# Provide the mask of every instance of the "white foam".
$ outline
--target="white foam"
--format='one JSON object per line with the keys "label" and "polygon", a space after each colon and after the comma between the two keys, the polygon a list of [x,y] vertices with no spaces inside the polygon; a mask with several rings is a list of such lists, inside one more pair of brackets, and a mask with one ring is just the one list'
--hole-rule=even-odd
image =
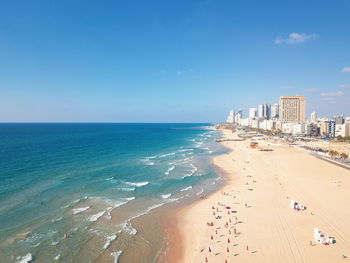
{"label": "white foam", "polygon": [[96,221],[106,213],[106,211],[102,211],[94,215],[90,216],[89,220],[93,222],[95,222]]}
{"label": "white foam", "polygon": [[177,153],[173,152],[171,153],[160,155],[157,157],[162,158],[174,155]]}
{"label": "white foam", "polygon": [[184,152],[193,151],[193,149],[180,149],[179,152]]}
{"label": "white foam", "polygon": [[147,157],[141,160],[145,165],[147,165],[152,166],[156,163],[150,160],[151,159],[156,157],[154,157]]}
{"label": "white foam", "polygon": [[29,253],[28,254],[22,257],[17,257],[17,259],[16,263],[27,263],[32,261],[33,259],[32,255],[33,254]]}
{"label": "white foam", "polygon": [[107,236],[107,240],[103,247],[105,249],[106,249],[110,246],[111,242],[115,240],[117,237],[117,235],[113,234],[115,235]]}
{"label": "white foam", "polygon": [[[113,202],[111,207],[108,207],[106,210],[107,215],[105,216],[110,220],[112,218],[111,213],[112,210],[119,207],[124,205],[135,199],[135,197],[131,197],[123,199],[127,201],[123,201]],[[110,202],[112,201],[107,201]]]}
{"label": "white foam", "polygon": [[161,195],[163,199],[165,199],[169,198],[172,194],[171,193],[167,194]]}
{"label": "white foam", "polygon": [[189,187],[184,188],[179,191],[183,192],[181,191],[186,191],[193,188],[191,187],[193,186],[189,186]]}
{"label": "white foam", "polygon": [[120,231],[126,232],[131,235],[135,235],[137,234],[137,230],[132,226],[130,221],[128,220],[126,221],[122,224],[122,230]]}
{"label": "white foam", "polygon": [[152,210],[157,208],[165,204],[166,203],[158,203],[160,204],[156,204],[152,206],[151,206],[145,210],[145,211],[130,218],[129,220],[133,220],[133,219],[137,218],[146,214]]}
{"label": "white foam", "polygon": [[73,212],[73,214],[78,214],[87,210],[91,207],[88,206],[86,207],[76,208],[72,210]]}
{"label": "white foam", "polygon": [[175,169],[175,166],[174,165],[169,168],[168,169],[165,173],[165,175],[169,175],[171,171]]}
{"label": "white foam", "polygon": [[200,191],[196,194],[199,195],[203,193],[204,191],[204,189],[202,187],[201,191]]}
{"label": "white foam", "polygon": [[59,218],[53,219],[52,218],[51,222],[55,222],[60,221],[64,218],[61,217],[57,217]]}
{"label": "white foam", "polygon": [[193,168],[192,173],[196,172],[198,169],[198,168],[191,163],[192,164],[190,164],[192,168]]}
{"label": "white foam", "polygon": [[118,259],[119,257],[122,253],[122,251],[118,251],[116,252],[112,252],[111,254],[114,258],[114,263],[118,263]]}
{"label": "white foam", "polygon": [[140,187],[145,186],[149,184],[150,183],[146,181],[144,182],[125,182],[125,184],[133,186]]}
{"label": "white foam", "polygon": [[118,188],[119,190],[126,191],[134,191],[137,189],[134,187],[129,188],[125,187],[126,188]]}
{"label": "white foam", "polygon": [[55,260],[59,260],[60,258],[60,254],[59,254],[55,256],[54,259]]}
{"label": "white foam", "polygon": [[56,245],[60,242],[58,241],[52,241],[51,245],[55,246]]}
{"label": "white foam", "polygon": [[114,178],[114,176],[113,176],[109,178],[104,179],[108,181],[115,179]]}

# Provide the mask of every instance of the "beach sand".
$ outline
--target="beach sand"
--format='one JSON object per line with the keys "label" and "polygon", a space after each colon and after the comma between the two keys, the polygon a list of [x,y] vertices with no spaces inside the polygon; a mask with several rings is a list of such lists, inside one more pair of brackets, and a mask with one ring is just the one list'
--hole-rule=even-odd
{"label": "beach sand", "polygon": [[[177,228],[175,242],[170,242],[168,262],[207,262],[245,262],[346,262],[350,260],[350,171],[314,157],[307,152],[287,145],[268,145],[273,151],[265,152],[250,148],[250,140],[221,142],[232,151],[230,153],[215,157],[213,161],[225,174],[227,180],[223,187],[203,200],[199,200],[179,210],[176,215],[176,222]],[[315,244],[312,230],[316,227],[329,236],[335,237],[337,243],[329,245]],[[308,207],[305,211],[296,211],[291,208],[290,203],[292,199]],[[223,133],[226,138],[236,138],[236,134],[224,129]],[[259,147],[267,143],[259,142]],[[212,221],[215,226],[208,226]],[[217,215],[222,218],[216,220]],[[229,205],[230,209],[224,207]]]}

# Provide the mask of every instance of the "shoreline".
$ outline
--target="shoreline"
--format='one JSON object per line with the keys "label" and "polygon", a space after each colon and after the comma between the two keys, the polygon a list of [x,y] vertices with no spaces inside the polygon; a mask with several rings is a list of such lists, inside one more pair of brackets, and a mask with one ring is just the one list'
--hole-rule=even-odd
{"label": "shoreline", "polygon": [[[350,227],[346,222],[350,220],[350,212],[346,210],[346,201],[350,196],[346,190],[350,185],[350,172],[340,167],[316,158],[310,154],[286,145],[269,145],[273,152],[263,152],[249,147],[249,140],[245,141],[226,140],[220,143],[231,152],[214,157],[213,162],[223,173],[226,179],[224,183],[204,200],[198,200],[173,212],[175,228],[170,234],[169,251],[166,262],[235,262],[334,262],[340,260],[344,261],[350,254]],[[315,227],[336,239],[336,243],[326,247],[320,244],[316,244],[312,234]],[[307,211],[297,212],[290,209],[290,199],[296,200],[307,206]],[[235,213],[226,214],[226,210],[217,204],[221,203],[231,206]],[[235,135],[223,130],[225,139],[231,139]],[[219,208],[219,212],[214,217],[212,207]],[[208,227],[207,222],[214,222],[214,227]],[[238,224],[231,223],[237,216]],[[237,229],[237,235],[231,233]],[[222,218],[214,219],[219,214]],[[219,233],[215,234],[214,228]],[[259,141],[262,145],[267,144]]]}
{"label": "shoreline", "polygon": [[[167,243],[166,249],[159,258],[156,262],[164,262],[173,263],[180,262],[183,255],[184,246],[182,245],[184,237],[181,233],[181,226],[179,225],[181,221],[180,217],[189,210],[196,205],[202,201],[199,197],[198,199],[188,203],[176,208],[172,208],[171,213],[165,213],[162,220],[166,235],[166,239]],[[214,195],[222,190],[229,181],[229,176],[225,170],[214,162],[217,157],[229,154],[232,150],[224,144],[225,140],[224,142],[217,142],[228,151],[227,153],[218,155],[211,158],[212,165],[217,172],[219,177],[223,178],[221,185],[213,191],[206,195],[206,198],[210,198],[210,196]],[[224,130],[220,129],[223,136],[225,135]],[[213,128],[207,128],[210,129],[215,129]]]}

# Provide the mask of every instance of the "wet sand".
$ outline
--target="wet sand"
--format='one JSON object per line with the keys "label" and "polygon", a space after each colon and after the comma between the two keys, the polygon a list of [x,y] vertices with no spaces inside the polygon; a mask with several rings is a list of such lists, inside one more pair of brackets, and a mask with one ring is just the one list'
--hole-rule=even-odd
{"label": "wet sand", "polygon": [[[249,148],[250,140],[244,141],[229,141],[221,143],[233,151],[229,153],[214,158],[214,163],[224,171],[227,177],[225,185],[206,199],[198,201],[177,211],[176,220],[177,231],[170,244],[167,262],[303,262],[346,262],[350,260],[350,171],[311,156],[305,151],[286,145],[268,145],[264,142],[259,142],[259,146],[265,146],[274,150],[265,152]],[[329,245],[316,244],[313,235],[313,231],[316,227],[327,235],[335,237],[337,243]],[[306,211],[294,211],[289,204],[292,199],[306,206]],[[224,136],[229,139],[236,138],[236,134],[224,130]]]}

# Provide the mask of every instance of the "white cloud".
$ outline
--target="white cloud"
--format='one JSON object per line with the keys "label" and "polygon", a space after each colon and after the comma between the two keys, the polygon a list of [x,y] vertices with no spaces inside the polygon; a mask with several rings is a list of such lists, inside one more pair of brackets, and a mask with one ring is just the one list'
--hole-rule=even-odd
{"label": "white cloud", "polygon": [[350,89],[350,86],[346,84],[341,84],[339,87],[339,88],[344,89]]}
{"label": "white cloud", "polygon": [[336,91],[338,92],[333,92],[323,93],[319,94],[323,97],[335,97],[344,95],[344,92],[340,91]]}
{"label": "white cloud", "polygon": [[189,70],[181,70],[176,72],[177,75],[180,76],[188,73],[192,73],[194,71],[191,69],[187,69]]}
{"label": "white cloud", "polygon": [[316,34],[312,34],[296,33],[292,33],[287,36],[289,37],[284,37],[280,36],[276,38],[275,43],[276,44],[296,44],[303,43],[303,42],[317,38],[319,36]]}
{"label": "white cloud", "polygon": [[316,88],[309,88],[304,90],[307,92],[316,92],[319,90]]}
{"label": "white cloud", "polygon": [[342,70],[342,72],[349,73],[350,71],[350,67],[344,67]]}
{"label": "white cloud", "polygon": [[334,97],[325,97],[323,98],[322,99],[322,100],[331,104],[337,103],[336,102],[335,100]]}

